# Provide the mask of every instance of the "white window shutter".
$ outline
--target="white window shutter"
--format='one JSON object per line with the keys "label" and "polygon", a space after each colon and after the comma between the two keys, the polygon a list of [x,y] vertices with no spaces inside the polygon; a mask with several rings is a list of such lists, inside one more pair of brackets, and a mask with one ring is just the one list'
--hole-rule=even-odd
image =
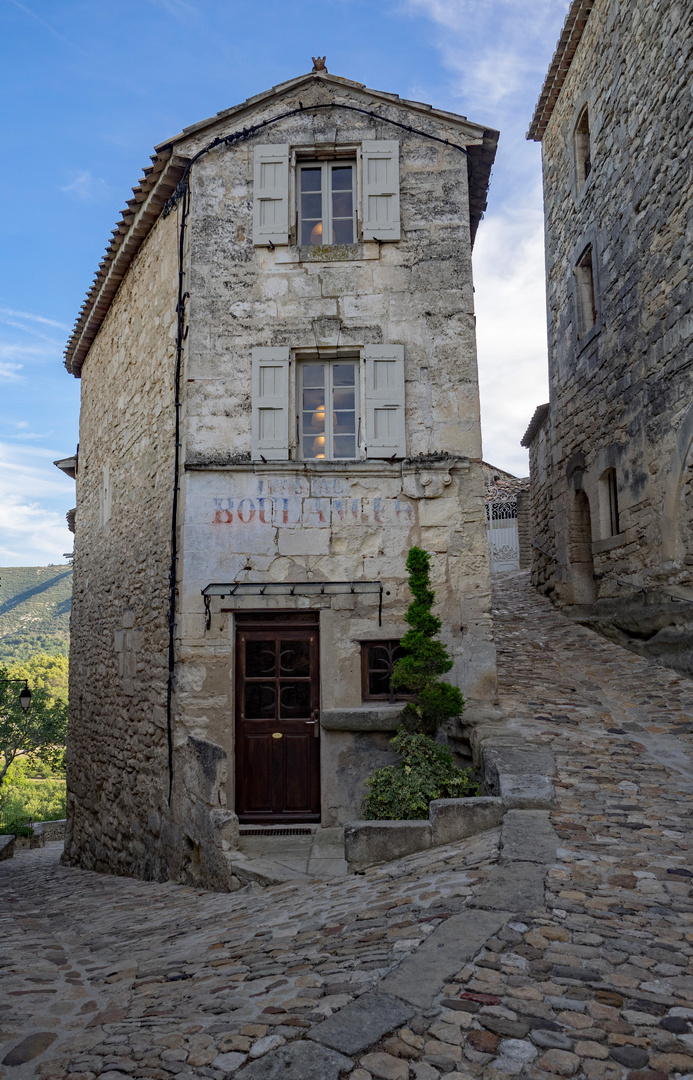
{"label": "white window shutter", "polygon": [[364,347],[366,389],[365,394],[366,436],[366,457],[371,458],[386,458],[394,456],[401,458],[406,457],[404,351],[403,345],[372,345]]}
{"label": "white window shutter", "polygon": [[252,350],[252,423],[251,450],[252,460],[287,460],[289,456],[289,347],[259,347]]}
{"label": "white window shutter", "polygon": [[399,144],[396,140],[372,140],[362,142],[363,204],[362,217],[363,221],[362,232],[364,240],[396,241],[400,239]]}
{"label": "white window shutter", "polygon": [[287,245],[289,241],[288,203],[289,199],[289,144],[267,144],[254,146],[254,173],[253,238],[254,246]]}

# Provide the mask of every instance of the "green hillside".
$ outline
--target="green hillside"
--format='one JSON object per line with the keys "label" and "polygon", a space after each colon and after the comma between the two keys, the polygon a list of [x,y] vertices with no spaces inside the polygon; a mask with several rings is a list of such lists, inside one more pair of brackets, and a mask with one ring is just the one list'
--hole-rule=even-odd
{"label": "green hillside", "polygon": [[53,655],[67,655],[69,651],[69,622],[72,586],[72,567],[66,564],[46,567],[12,567],[0,568],[0,666],[27,660],[38,652]]}

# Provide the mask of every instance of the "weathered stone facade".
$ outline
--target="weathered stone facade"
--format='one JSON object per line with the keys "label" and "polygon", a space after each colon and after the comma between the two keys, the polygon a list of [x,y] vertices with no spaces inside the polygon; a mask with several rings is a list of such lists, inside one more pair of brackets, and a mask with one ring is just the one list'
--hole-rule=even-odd
{"label": "weathered stone facade", "polygon": [[[320,822],[327,827],[360,815],[364,776],[391,757],[387,746],[399,707],[362,700],[361,641],[400,639],[408,596],[404,561],[412,543],[430,550],[444,636],[456,663],[451,675],[471,702],[494,702],[496,689],[481,462],[470,243],[482,209],[497,135],[460,118],[318,72],[278,87],[187,131],[157,148],[149,198],[202,149],[236,131],[244,134],[201,155],[191,169],[182,259],[180,491],[176,521],[176,595],[173,670],[167,719],[168,583],[174,479],[176,316],[181,200],[149,230],[98,326],[88,318],[100,301],[94,295],[68,349],[68,363],[83,370],[73,621],[67,860],[104,870],[234,887],[228,861],[238,833],[235,784],[236,624],[243,613],[318,612],[320,657]],[[252,449],[251,359],[258,347],[287,350],[292,414],[297,413],[295,371],[303,357],[357,357],[384,343],[404,349],[406,453],[352,460],[301,460],[291,424],[286,460],[268,460]],[[258,143],[316,148],[325,160],[338,149],[385,138],[398,141],[401,239],[320,247],[270,243],[259,247],[253,232],[253,150]],[[297,585],[376,582],[383,592],[301,595]],[[233,595],[238,585],[251,586],[254,595]],[[138,222],[125,221],[125,239]]]}
{"label": "weathered stone facade", "polygon": [[557,602],[624,643],[693,674],[693,572],[690,522],[690,455],[693,436],[693,323],[689,264],[693,223],[693,188],[689,161],[692,118],[690,80],[693,46],[691,7],[671,0],[574,0],[528,135],[542,143],[546,237],[550,395],[549,413],[533,421],[523,442],[531,448],[533,581]]}

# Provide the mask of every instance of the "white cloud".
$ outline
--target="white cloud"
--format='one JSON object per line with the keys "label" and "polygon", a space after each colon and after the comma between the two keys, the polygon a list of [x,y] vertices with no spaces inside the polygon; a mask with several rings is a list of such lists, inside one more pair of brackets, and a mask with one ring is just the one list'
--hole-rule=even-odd
{"label": "white cloud", "polygon": [[520,446],[520,440],[537,405],[547,400],[546,325],[544,279],[543,223],[540,193],[524,204],[485,218],[477,237],[474,255],[475,298],[484,456],[487,461],[521,475],[528,474],[527,453]]}
{"label": "white cloud", "polygon": [[[14,363],[0,361],[0,380],[15,381],[13,382],[21,381],[22,377],[18,374],[23,365]],[[2,350],[0,346],[0,355],[2,355]]]}
{"label": "white cloud", "polygon": [[[26,321],[53,327],[67,332],[70,328],[69,326],[60,322],[35,314],[8,308],[1,307],[0,310],[0,321],[21,320],[22,325]],[[19,325],[15,322],[11,322],[10,325]]]}
{"label": "white cloud", "polygon": [[61,191],[85,202],[95,202],[109,191],[106,181],[101,178],[93,176],[90,171],[86,170],[76,174],[70,183],[61,187]]}
{"label": "white cloud", "polygon": [[0,442],[0,565],[41,565],[51,562],[61,562],[64,554],[72,550],[73,538],[66,525],[65,514],[74,503],[74,484],[53,466],[52,460],[62,455],[57,451],[23,445],[21,462],[17,460],[17,448]]}

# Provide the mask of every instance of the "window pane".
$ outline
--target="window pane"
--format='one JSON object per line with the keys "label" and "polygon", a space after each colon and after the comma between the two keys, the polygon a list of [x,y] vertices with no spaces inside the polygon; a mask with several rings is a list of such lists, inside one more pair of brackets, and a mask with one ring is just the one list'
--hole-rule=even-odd
{"label": "window pane", "polygon": [[321,192],[322,172],[321,166],[314,168],[303,168],[301,171],[301,192]]}
{"label": "window pane", "polygon": [[249,719],[276,719],[275,683],[247,682],[245,686],[245,717]]}
{"label": "window pane", "polygon": [[317,193],[304,193],[301,197],[301,215],[303,219],[319,220],[322,216],[322,200],[321,195],[318,191]]}
{"label": "window pane", "polygon": [[352,193],[350,192],[333,192],[332,201],[332,212],[334,218],[346,218],[351,219],[353,215]]}
{"label": "window pane", "polygon": [[275,642],[267,641],[247,640],[245,648],[245,674],[247,678],[256,678],[260,677],[271,678],[275,676]]}
{"label": "window pane", "polygon": [[355,438],[353,435],[349,436],[341,436],[334,436],[333,442],[334,446],[334,457],[348,459],[352,460],[356,458]]}
{"label": "window pane", "polygon": [[304,682],[282,682],[280,686],[280,714],[282,718],[297,718],[308,717],[310,713],[310,681]]}
{"label": "window pane", "polygon": [[355,412],[351,411],[341,411],[333,413],[333,418],[334,434],[356,434]]}
{"label": "window pane", "polygon": [[355,391],[353,387],[335,387],[333,393],[333,408],[336,410],[344,410],[342,409],[353,410],[355,407],[354,401],[355,395]]}
{"label": "window pane", "polygon": [[323,364],[305,364],[303,367],[303,387],[324,387],[325,369]]}
{"label": "window pane", "polygon": [[350,164],[349,166],[336,166],[332,168],[331,176],[332,178],[332,187],[333,191],[351,190],[353,185],[352,182],[353,168]]}
{"label": "window pane", "polygon": [[355,364],[353,363],[335,363],[333,366],[333,384],[335,387],[340,386],[355,386]]}
{"label": "window pane", "polygon": [[371,671],[368,676],[368,691],[369,695],[389,696],[389,687],[390,677],[387,672],[383,674],[377,672]]}
{"label": "window pane", "polygon": [[333,222],[332,235],[332,242],[335,244],[350,244],[354,243],[354,238],[353,221],[350,219],[340,219]]}

